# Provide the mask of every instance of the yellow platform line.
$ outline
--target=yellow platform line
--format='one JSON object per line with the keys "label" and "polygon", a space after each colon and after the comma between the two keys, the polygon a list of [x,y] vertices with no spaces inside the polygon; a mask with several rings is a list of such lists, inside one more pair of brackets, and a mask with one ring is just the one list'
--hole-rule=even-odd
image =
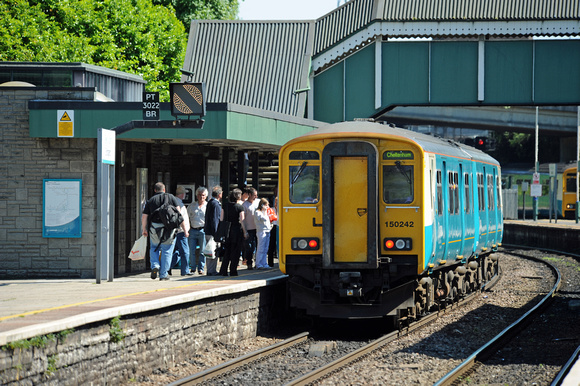
{"label": "yellow platform line", "polygon": [[[0,322],[8,319],[27,316],[55,310],[63,309],[72,307],[94,303],[126,297],[145,294],[163,291],[173,289],[184,288],[196,285],[212,282],[216,280],[207,280],[175,287],[164,288],[139,292],[128,294],[120,295],[99,299],[92,300],[59,306],[43,309],[31,311],[19,314],[0,317]],[[230,277],[224,277],[219,280],[224,280],[231,279]]]}

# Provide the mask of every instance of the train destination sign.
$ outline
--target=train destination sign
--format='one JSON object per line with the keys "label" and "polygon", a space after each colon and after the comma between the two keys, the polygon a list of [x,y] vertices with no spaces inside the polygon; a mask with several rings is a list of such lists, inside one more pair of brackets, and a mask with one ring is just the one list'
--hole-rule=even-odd
{"label": "train destination sign", "polygon": [[392,150],[388,151],[383,152],[383,159],[386,160],[407,160],[414,159],[414,155],[413,152],[405,150]]}

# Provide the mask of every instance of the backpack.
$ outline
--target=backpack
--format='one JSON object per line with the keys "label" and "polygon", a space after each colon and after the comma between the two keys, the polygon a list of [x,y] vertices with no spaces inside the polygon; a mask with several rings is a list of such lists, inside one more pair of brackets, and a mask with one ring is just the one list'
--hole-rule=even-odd
{"label": "backpack", "polygon": [[167,231],[171,231],[174,229],[179,228],[181,224],[184,220],[179,208],[175,206],[171,203],[168,195],[166,195],[164,203],[152,213],[152,218],[155,213],[157,213],[161,221],[164,225],[164,227]]}

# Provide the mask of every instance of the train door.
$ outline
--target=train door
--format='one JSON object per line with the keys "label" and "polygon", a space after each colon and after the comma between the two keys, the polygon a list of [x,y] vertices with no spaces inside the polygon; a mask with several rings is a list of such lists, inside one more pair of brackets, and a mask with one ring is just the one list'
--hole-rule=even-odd
{"label": "train door", "polygon": [[474,186],[476,182],[473,177],[475,168],[474,164],[468,164],[465,168],[464,173],[462,177],[463,181],[464,194],[464,208],[463,208],[465,220],[464,239],[464,247],[462,253],[464,257],[469,257],[475,250],[474,241],[476,233],[477,209],[477,204],[474,198],[475,197],[474,190]]}
{"label": "train door", "polygon": [[443,254],[439,254],[439,256],[447,256],[448,251],[449,247],[449,215],[446,203],[449,204],[449,193],[448,188],[450,183],[448,173],[447,167],[447,163],[444,161],[442,164],[442,182],[443,190],[442,188],[443,198],[442,216],[442,226],[443,224],[442,232],[442,236]]}
{"label": "train door", "polygon": [[490,176],[486,167],[483,168],[482,183],[482,202],[483,206],[481,216],[482,214],[482,224],[481,237],[482,247],[487,247],[489,238],[490,215],[489,210],[490,205],[489,198],[489,178]]}
{"label": "train door", "polygon": [[458,212],[460,217],[461,231],[460,239],[461,239],[459,248],[458,255],[464,255],[464,251],[466,232],[466,207],[465,196],[463,193],[465,190],[465,181],[463,177],[464,173],[464,166],[461,162],[459,165],[459,171],[457,174],[458,183],[457,190],[457,198],[460,203],[458,206]]}
{"label": "train door", "polygon": [[328,268],[342,268],[346,265],[351,268],[378,268],[377,221],[378,194],[377,189],[378,153],[376,147],[372,143],[364,142],[345,141],[329,143],[323,151],[322,173],[323,223],[323,267]]}

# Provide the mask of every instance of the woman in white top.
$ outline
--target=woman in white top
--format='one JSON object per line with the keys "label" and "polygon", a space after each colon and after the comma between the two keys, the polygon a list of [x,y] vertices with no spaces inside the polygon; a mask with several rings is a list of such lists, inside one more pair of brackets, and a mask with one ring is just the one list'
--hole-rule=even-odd
{"label": "woman in white top", "polygon": [[269,206],[268,200],[262,197],[254,214],[254,217],[258,242],[256,256],[256,269],[267,269],[271,268],[267,263],[267,254],[269,245],[270,231],[272,227],[267,210]]}

